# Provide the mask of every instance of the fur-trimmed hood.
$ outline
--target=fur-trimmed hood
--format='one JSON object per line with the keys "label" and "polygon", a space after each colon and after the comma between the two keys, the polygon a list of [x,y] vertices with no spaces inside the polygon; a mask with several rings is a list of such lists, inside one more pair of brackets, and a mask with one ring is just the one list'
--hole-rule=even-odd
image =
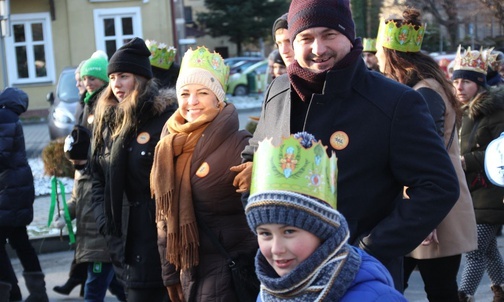
{"label": "fur-trimmed hood", "polygon": [[504,86],[489,87],[488,90],[478,94],[476,96],[472,101],[467,104],[463,106],[463,110],[467,110],[468,115],[472,120],[479,118],[483,116],[487,116],[498,110],[504,110]]}
{"label": "fur-trimmed hood", "polygon": [[[169,108],[177,105],[177,101],[176,92],[174,88],[163,89],[159,90],[159,86],[157,84],[154,80],[149,80],[146,84],[145,90],[139,97],[139,104],[140,106],[139,111],[141,114],[151,114],[155,116],[159,115]],[[146,107],[150,109],[148,113],[145,111]]]}

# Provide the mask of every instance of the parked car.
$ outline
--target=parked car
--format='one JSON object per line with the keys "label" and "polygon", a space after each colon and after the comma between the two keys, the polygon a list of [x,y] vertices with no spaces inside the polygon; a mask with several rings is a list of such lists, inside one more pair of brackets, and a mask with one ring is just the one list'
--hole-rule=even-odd
{"label": "parked car", "polygon": [[240,73],[247,68],[252,65],[256,63],[265,60],[262,58],[252,58],[250,59],[245,60],[232,64],[234,65],[230,66],[230,75],[237,73]]}
{"label": "parked car", "polygon": [[80,99],[78,90],[76,86],[75,73],[75,67],[65,67],[59,77],[56,87],[56,93],[49,92],[47,96],[47,100],[50,104],[48,119],[48,123],[50,139],[53,140],[57,138],[67,136],[71,131],[76,122],[74,115]]}
{"label": "parked car", "polygon": [[228,87],[227,92],[235,96],[241,96],[246,95],[252,92],[263,92],[266,88],[268,60],[263,60],[250,66],[244,70],[240,73],[236,73],[230,76],[228,83]]}
{"label": "parked car", "polygon": [[231,67],[237,63],[241,62],[242,61],[260,61],[264,59],[261,57],[242,56],[238,57],[231,57],[224,59],[224,63],[227,65]]}

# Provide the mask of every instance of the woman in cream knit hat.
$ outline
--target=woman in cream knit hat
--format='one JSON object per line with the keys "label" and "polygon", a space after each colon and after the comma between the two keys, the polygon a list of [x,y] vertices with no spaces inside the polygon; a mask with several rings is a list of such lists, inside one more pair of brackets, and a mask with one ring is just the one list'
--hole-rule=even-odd
{"label": "woman in cream knit hat", "polygon": [[170,117],[165,126],[166,135],[161,139],[156,148],[154,163],[151,174],[151,191],[156,200],[159,251],[163,262],[163,280],[172,301],[241,301],[232,281],[231,271],[226,258],[209,238],[213,235],[233,259],[245,259],[251,268],[250,277],[255,278],[253,267],[253,256],[257,248],[254,236],[248,228],[242,205],[241,196],[233,186],[234,172],[230,172],[230,167],[240,164],[241,160],[240,154],[251,136],[247,131],[239,130],[238,114],[233,104],[225,102],[226,88],[229,70],[219,54],[209,52],[205,47],[199,47],[195,50],[188,50],[182,60],[181,69],[176,86],[179,109]]}

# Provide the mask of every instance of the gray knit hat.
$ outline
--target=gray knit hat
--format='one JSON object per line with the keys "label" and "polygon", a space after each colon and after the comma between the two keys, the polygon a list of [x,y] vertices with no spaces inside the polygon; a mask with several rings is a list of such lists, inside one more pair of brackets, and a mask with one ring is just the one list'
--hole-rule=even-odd
{"label": "gray knit hat", "polygon": [[250,196],[245,211],[248,223],[254,234],[257,227],[263,224],[280,224],[292,226],[305,230],[315,235],[324,241],[338,232],[348,233],[348,226],[346,220],[340,213],[325,202],[318,199],[301,194],[288,191],[265,191]]}

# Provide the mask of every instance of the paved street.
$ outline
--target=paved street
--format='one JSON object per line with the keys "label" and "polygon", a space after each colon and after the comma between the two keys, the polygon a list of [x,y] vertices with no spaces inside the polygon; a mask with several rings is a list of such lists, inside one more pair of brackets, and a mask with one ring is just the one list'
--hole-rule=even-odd
{"label": "paved street", "polygon": [[[70,263],[73,257],[73,251],[69,250],[68,244],[64,242],[60,242],[56,234],[49,238],[35,238],[34,242],[38,251],[53,251],[51,252],[45,252],[39,256],[43,270],[46,275],[46,280],[48,292],[51,301],[83,301],[78,295],[79,291],[77,287],[69,296],[63,296],[55,293],[51,289],[56,285],[61,285],[66,281]],[[47,124],[43,123],[37,124],[28,124],[23,126],[27,148],[32,156],[39,156],[41,151],[47,144],[49,140]],[[414,272],[410,281],[410,287],[406,290],[405,295],[409,301],[427,301],[423,292],[423,284],[418,272]],[[47,224],[47,216],[50,199],[48,196],[37,197],[34,205],[35,215],[34,221],[31,226],[38,226]],[[490,282],[487,276],[485,275],[476,296],[476,301],[492,301],[492,294],[490,290]],[[22,267],[17,259],[12,259],[17,274],[24,299],[28,294],[26,290],[22,276]],[[240,111],[240,125],[242,129],[248,121],[249,116],[259,114],[259,110],[256,109]],[[504,250],[504,237],[500,236],[498,240],[498,245],[502,253]],[[106,301],[116,301],[116,299],[108,293]]]}

